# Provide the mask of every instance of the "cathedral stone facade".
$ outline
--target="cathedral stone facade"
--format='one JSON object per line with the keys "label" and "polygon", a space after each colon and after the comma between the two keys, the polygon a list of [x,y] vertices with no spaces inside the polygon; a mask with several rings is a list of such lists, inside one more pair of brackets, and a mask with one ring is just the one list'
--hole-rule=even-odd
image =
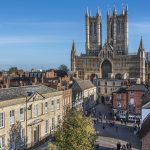
{"label": "cathedral stone facade", "polygon": [[98,8],[96,16],[92,16],[88,9],[85,15],[86,31],[86,44],[85,48],[86,52],[78,56],[74,41],[73,42],[71,52],[71,70],[77,73],[79,78],[84,79],[92,79],[93,77],[102,78],[115,78],[119,79],[134,78],[139,78],[143,82],[145,82],[145,71],[146,67],[145,66],[146,62],[145,55],[145,51],[142,38],[140,42],[139,47],[136,54],[129,54],[128,51],[128,8],[123,9],[121,14],[117,14],[116,8],[114,8],[112,16],[110,10],[108,10],[107,15],[107,39],[102,46],[102,18],[100,10]]}

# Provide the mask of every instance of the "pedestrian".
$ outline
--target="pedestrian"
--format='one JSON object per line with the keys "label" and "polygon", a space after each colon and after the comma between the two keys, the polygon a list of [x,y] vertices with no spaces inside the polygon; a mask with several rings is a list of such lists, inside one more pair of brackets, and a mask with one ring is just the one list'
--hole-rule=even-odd
{"label": "pedestrian", "polygon": [[99,116],[101,116],[101,112],[99,112]]}
{"label": "pedestrian", "polygon": [[122,150],[126,150],[126,146],[124,145],[122,145]]}
{"label": "pedestrian", "polygon": [[121,118],[121,123],[122,125],[123,121]]}
{"label": "pedestrian", "polygon": [[131,143],[129,143],[129,150],[131,150],[132,146],[131,147]]}
{"label": "pedestrian", "polygon": [[116,124],[116,132],[118,132],[118,126]]}
{"label": "pedestrian", "polygon": [[126,146],[127,150],[129,150],[129,143],[127,143]]}
{"label": "pedestrian", "polygon": [[119,141],[117,144],[117,150],[121,150],[121,145]]}
{"label": "pedestrian", "polygon": [[104,131],[105,127],[103,124],[103,129]]}

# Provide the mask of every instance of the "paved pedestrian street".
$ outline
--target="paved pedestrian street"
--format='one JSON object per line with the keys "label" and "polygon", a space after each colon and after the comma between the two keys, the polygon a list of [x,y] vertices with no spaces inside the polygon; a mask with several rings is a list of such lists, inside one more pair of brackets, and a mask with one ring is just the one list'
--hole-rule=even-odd
{"label": "paved pedestrian street", "polygon": [[96,118],[97,118],[100,111],[102,116],[107,116],[101,121],[100,119],[99,121],[95,123],[95,128],[98,138],[97,137],[97,142],[100,147],[98,148],[101,150],[115,150],[117,146],[116,145],[119,141],[121,144],[122,145],[126,145],[127,143],[131,143],[132,149],[133,150],[140,150],[141,143],[137,135],[135,133],[134,135],[133,124],[129,123],[126,124],[128,125],[123,124],[123,125],[118,121],[116,121],[114,125],[112,124],[110,125],[109,121],[112,122],[113,122],[111,119],[112,116],[110,115],[111,109],[110,107],[102,104],[100,104],[96,106]]}

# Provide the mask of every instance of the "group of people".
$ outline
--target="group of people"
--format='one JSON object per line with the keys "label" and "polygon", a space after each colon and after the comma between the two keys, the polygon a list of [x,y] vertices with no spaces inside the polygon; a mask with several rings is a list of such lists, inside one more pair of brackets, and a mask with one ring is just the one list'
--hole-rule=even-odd
{"label": "group of people", "polygon": [[121,143],[119,141],[117,144],[117,150],[131,150],[132,146],[131,148],[131,143],[127,143],[126,145],[121,145]]}

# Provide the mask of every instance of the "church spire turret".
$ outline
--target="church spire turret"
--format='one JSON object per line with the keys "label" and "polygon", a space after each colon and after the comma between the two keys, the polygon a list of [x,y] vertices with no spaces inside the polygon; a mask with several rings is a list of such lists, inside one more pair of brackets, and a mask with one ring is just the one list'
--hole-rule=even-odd
{"label": "church spire turret", "polygon": [[110,12],[110,8],[108,8],[107,13],[107,17],[110,17],[111,13]]}
{"label": "church spire turret", "polygon": [[76,49],[74,39],[72,45],[72,50],[71,51],[76,53]]}
{"label": "church spire turret", "polygon": [[128,14],[128,5],[126,5],[125,13]]}
{"label": "church spire turret", "polygon": [[97,12],[97,16],[101,16],[101,12],[98,6]]}
{"label": "church spire turret", "polygon": [[122,15],[124,15],[125,14],[124,5],[123,3],[122,5]]}
{"label": "church spire turret", "polygon": [[117,10],[115,4],[114,7],[113,15],[117,15]]}
{"label": "church spire turret", "polygon": [[71,71],[76,71],[76,56],[77,56],[75,44],[74,40],[73,40],[71,52]]}
{"label": "church spire turret", "polygon": [[141,35],[140,46],[139,44],[139,49],[144,49],[144,45],[143,40]]}
{"label": "church spire turret", "polygon": [[87,6],[86,15],[88,17],[89,17],[89,13],[88,8]]}

